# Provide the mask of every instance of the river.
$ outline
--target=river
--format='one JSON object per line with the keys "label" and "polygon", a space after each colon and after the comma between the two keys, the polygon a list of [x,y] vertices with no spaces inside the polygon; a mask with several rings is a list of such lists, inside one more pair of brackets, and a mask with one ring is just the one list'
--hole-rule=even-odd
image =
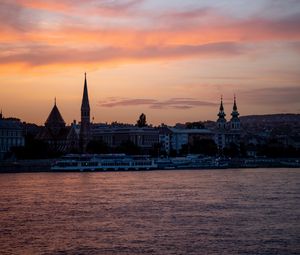
{"label": "river", "polygon": [[0,174],[0,254],[128,254],[132,255],[139,254],[254,254],[300,254],[300,169],[228,169],[226,170],[184,170],[129,172],[65,173],[32,173]]}

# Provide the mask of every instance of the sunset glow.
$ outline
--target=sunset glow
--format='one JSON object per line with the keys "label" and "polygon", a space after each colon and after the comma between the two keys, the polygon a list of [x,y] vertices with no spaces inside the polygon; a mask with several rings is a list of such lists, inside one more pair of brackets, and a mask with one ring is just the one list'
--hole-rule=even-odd
{"label": "sunset glow", "polygon": [[18,117],[27,122],[44,123],[53,105],[56,96],[58,106],[66,122],[70,123],[73,119],[79,120],[84,75],[87,71],[91,110],[95,122],[106,122],[117,121],[134,123],[142,111],[146,114],[148,122],[154,124],[206,120],[215,120],[221,93],[224,97],[226,113],[230,113],[234,94],[236,94],[240,115],[286,112],[300,113],[300,1],[294,0],[279,1],[269,0],[252,1],[242,0],[211,1],[145,0],[0,0],[0,70],[1,80],[0,107],[6,117],[13,116]]}

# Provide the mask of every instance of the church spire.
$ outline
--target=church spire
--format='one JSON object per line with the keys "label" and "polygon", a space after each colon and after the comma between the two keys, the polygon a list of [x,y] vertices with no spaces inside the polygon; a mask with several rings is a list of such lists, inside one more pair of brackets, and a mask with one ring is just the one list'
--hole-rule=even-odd
{"label": "church spire", "polygon": [[230,126],[231,130],[238,131],[236,130],[240,130],[240,122],[239,115],[241,114],[239,114],[236,102],[236,97],[234,94],[234,98],[233,109],[231,115],[232,117],[230,121],[231,122]]}
{"label": "church spire", "polygon": [[237,111],[236,99],[236,95],[234,95],[234,101],[233,110],[236,111]]}
{"label": "church spire", "polygon": [[81,117],[80,136],[80,146],[81,152],[85,152],[86,150],[87,145],[90,139],[90,109],[87,84],[86,72],[85,74],[84,81],[84,85],[82,101],[81,108]]}
{"label": "church spire", "polygon": [[225,118],[226,115],[224,111],[223,101],[223,97],[221,94],[221,101],[218,115],[216,115],[220,118]]}
{"label": "church spire", "polygon": [[217,128],[220,129],[225,129],[226,127],[226,121],[225,117],[226,115],[224,111],[223,101],[223,97],[221,95],[221,100],[219,110],[219,112],[217,116],[219,117],[217,121]]}
{"label": "church spire", "polygon": [[233,118],[237,118],[239,115],[238,109],[237,108],[236,99],[236,95],[234,95],[234,100],[233,109],[231,115]]}
{"label": "church spire", "polygon": [[86,73],[83,75],[85,75],[84,84],[84,89],[83,93],[82,102],[81,109],[86,108],[84,109],[88,109],[90,108],[89,103],[88,90],[87,86],[87,82]]}

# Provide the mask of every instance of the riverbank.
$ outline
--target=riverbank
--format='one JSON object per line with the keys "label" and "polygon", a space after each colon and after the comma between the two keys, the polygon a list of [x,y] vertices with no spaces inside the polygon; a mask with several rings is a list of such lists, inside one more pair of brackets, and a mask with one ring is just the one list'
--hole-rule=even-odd
{"label": "riverbank", "polygon": [[38,160],[28,160],[8,161],[4,161],[0,162],[0,173],[12,173],[31,172],[50,172],[52,163],[56,160],[44,159]]}
{"label": "riverbank", "polygon": [[[284,158],[280,159],[264,158],[254,158],[250,159],[237,158],[231,159],[222,160],[222,164],[218,165],[196,164],[179,164],[167,165],[159,164],[159,160],[157,160],[158,166],[155,170],[165,170],[188,169],[221,169],[244,168],[283,168],[281,167],[290,168],[300,168],[300,159],[288,159]],[[8,161],[4,161],[0,162],[0,173],[15,173],[38,172],[52,172],[51,167],[58,159],[41,159],[39,160],[28,160]]]}

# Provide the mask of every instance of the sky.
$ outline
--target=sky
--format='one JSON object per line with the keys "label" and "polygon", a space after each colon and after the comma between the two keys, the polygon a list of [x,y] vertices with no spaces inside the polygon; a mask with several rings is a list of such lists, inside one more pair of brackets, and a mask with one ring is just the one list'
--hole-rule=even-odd
{"label": "sky", "polygon": [[17,117],[24,121],[44,124],[53,106],[55,97],[62,116],[68,124],[75,120],[80,120],[80,109],[85,71],[87,74],[92,119],[94,122],[109,123],[113,121],[135,123],[142,112],[146,114],[148,122],[156,125],[161,123],[170,124],[194,121],[216,120],[221,94],[224,99],[226,115],[229,119],[235,94],[237,98],[238,109],[241,115],[280,113],[300,113],[300,0],[123,0],[0,0],[0,107],[5,117],[12,116]]}

